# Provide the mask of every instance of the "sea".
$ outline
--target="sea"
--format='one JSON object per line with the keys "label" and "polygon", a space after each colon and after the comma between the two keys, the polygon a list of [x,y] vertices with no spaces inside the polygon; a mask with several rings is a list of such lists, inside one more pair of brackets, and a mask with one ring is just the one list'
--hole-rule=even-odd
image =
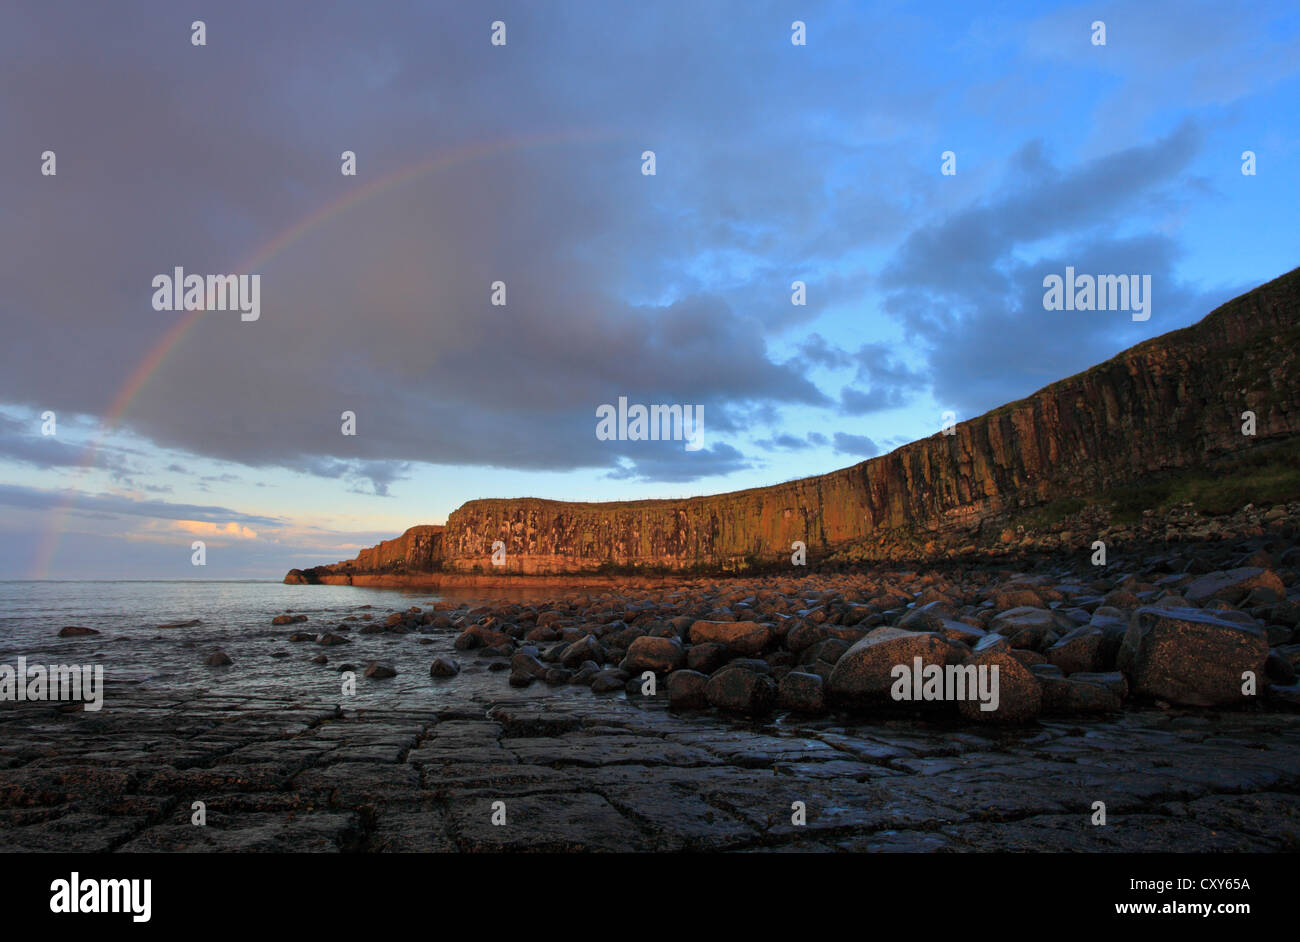
{"label": "sea", "polygon": [[[16,667],[21,656],[28,665],[102,666],[106,700],[127,689],[178,698],[229,695],[242,700],[285,697],[323,703],[340,701],[341,668],[351,665],[357,678],[354,705],[422,708],[454,693],[469,694],[470,677],[432,683],[428,669],[435,656],[465,657],[453,649],[455,630],[402,634],[360,634],[366,613],[381,625],[389,613],[418,607],[426,611],[440,599],[471,603],[512,596],[503,590],[419,590],[283,584],[275,581],[0,581],[0,664]],[[294,633],[336,631],[346,629],[351,644],[332,646],[287,640]],[[372,660],[397,668],[398,677],[370,682],[362,674]],[[96,629],[99,635],[59,638],[60,628],[73,625]],[[306,623],[272,626],[272,618],[287,613],[306,615]],[[220,668],[204,664],[208,655],[220,649],[233,660]],[[195,626],[167,628],[161,626],[198,620]],[[493,677],[494,686],[504,687],[504,677]],[[327,666],[311,661],[325,653]]]}

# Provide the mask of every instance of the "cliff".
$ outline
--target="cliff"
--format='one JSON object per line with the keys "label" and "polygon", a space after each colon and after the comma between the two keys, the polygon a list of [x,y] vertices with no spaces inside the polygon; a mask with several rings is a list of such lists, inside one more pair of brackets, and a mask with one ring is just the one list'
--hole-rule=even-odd
{"label": "cliff", "polygon": [[[412,577],[437,573],[555,574],[624,571],[733,570],[790,559],[792,541],[806,543],[809,562],[829,558],[863,561],[941,556],[981,534],[988,538],[1028,509],[1065,498],[1085,498],[1171,470],[1210,467],[1215,461],[1300,433],[1300,392],[1293,374],[1300,343],[1300,268],[1217,308],[1196,324],[1144,342],[1097,366],[956,426],[952,434],[937,433],[884,455],[831,473],[767,487],[683,500],[581,503],[531,499],[472,500],[450,514],[444,527],[419,526],[346,562],[288,575],[286,581],[354,581],[360,575]],[[506,565],[491,565],[492,543],[506,544]],[[1242,412],[1256,413],[1256,435],[1242,434]]]}

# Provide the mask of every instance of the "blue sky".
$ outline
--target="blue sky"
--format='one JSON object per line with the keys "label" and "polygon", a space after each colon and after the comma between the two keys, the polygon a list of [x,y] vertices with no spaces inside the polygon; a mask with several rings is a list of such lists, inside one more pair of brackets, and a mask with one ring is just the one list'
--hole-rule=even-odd
{"label": "blue sky", "polygon": [[[1299,264],[1300,12],[1293,4],[500,3],[399,4],[127,3],[104,8],[46,2],[8,4],[0,14],[0,53],[10,80],[0,87],[0,308],[5,334],[0,399],[0,578],[278,578],[288,568],[338,560],[417,523],[438,523],[465,500],[493,495],[600,500],[695,495],[762,485],[841,468],[936,431],[948,409],[964,420],[1201,317],[1220,303]],[[262,280],[262,318],[203,311],[117,416],[109,413],[142,362],[184,314],[152,310],[150,279],[160,272],[230,273],[251,259]],[[1042,278],[1069,265],[1081,272],[1151,275],[1153,316],[1136,323],[1124,312],[1044,311]],[[596,439],[596,409],[623,396],[633,403],[704,405],[706,447]],[[207,567],[191,567],[191,540],[207,542]],[[341,151],[357,153],[357,176],[339,174]],[[507,283],[507,305],[488,303],[493,280]],[[190,44],[192,20],[205,20],[207,46]],[[342,411],[357,413],[357,435],[340,434]],[[790,44],[792,21],[806,22],[807,45]],[[807,305],[791,305],[792,281],[807,283]],[[56,152],[57,175],[39,173],[44,150]],[[506,45],[488,42],[496,19],[506,22]],[[57,414],[57,435],[40,434],[44,411]],[[1106,46],[1091,43],[1093,20],[1106,22]],[[1241,174],[1244,150],[1256,152],[1257,175]],[[656,175],[642,174],[642,151],[656,152]],[[939,172],[946,150],[956,153],[956,175]]]}

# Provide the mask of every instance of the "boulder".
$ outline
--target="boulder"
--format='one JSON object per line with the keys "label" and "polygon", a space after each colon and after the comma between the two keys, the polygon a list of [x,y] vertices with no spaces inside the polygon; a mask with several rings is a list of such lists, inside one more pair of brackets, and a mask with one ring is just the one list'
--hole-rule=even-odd
{"label": "boulder", "polygon": [[593,692],[598,693],[610,692],[623,689],[629,679],[628,673],[620,669],[606,669],[598,672],[592,676],[590,685]]}
{"label": "boulder", "polygon": [[1269,651],[1266,635],[1260,629],[1230,622],[1198,609],[1163,610],[1143,607],[1134,612],[1118,656],[1118,666],[1126,674],[1134,693],[1181,705],[1206,707],[1241,703],[1251,699],[1242,693],[1244,671],[1253,671],[1261,683]]}
{"label": "boulder", "polygon": [[479,625],[474,625],[464,630],[455,640],[454,647],[458,650],[471,650],[483,647],[492,647],[509,646],[513,643],[507,634]]}
{"label": "boulder", "polygon": [[1269,569],[1247,567],[1223,571],[1213,572],[1196,579],[1184,588],[1183,595],[1189,602],[1200,605],[1212,599],[1219,599],[1234,604],[1245,598],[1251,590],[1260,587],[1270,589],[1280,598],[1286,598],[1285,587],[1278,575]]}
{"label": "boulder", "polygon": [[430,673],[431,677],[444,678],[455,676],[460,672],[460,665],[455,659],[438,657],[433,660],[430,669]]}
{"label": "boulder", "polygon": [[1017,648],[1041,648],[1048,637],[1065,629],[1058,622],[1051,611],[1044,608],[1021,606],[1001,613],[994,617],[990,626],[990,630],[1006,637],[1010,645]]}
{"label": "boulder", "polygon": [[550,668],[533,654],[522,651],[514,654],[511,660],[511,667],[513,674],[539,679],[544,677]]}
{"label": "boulder", "polygon": [[723,710],[751,715],[760,715],[769,712],[776,698],[777,686],[770,676],[742,668],[727,667],[712,676],[705,685],[705,696],[710,704]]}
{"label": "boulder", "polygon": [[829,690],[832,700],[855,706],[894,703],[890,693],[894,683],[893,669],[898,665],[912,665],[914,658],[921,657],[923,666],[933,664],[942,665],[962,663],[966,650],[934,633],[913,632],[898,628],[882,627],[872,630],[838,659],[830,675]]}
{"label": "boulder", "polygon": [[272,625],[277,626],[306,622],[309,619],[304,615],[295,615],[283,614],[273,618]]}
{"label": "boulder", "polygon": [[801,622],[788,631],[784,640],[784,646],[791,652],[798,653],[830,636],[827,629],[821,625],[805,622]]}
{"label": "boulder", "polygon": [[705,675],[691,669],[673,671],[669,676],[667,689],[670,707],[681,709],[701,709],[709,706],[705,689],[710,679]]}
{"label": "boulder", "polygon": [[364,671],[364,676],[371,679],[385,679],[397,676],[397,671],[392,666],[375,661],[370,663]]}
{"label": "boulder", "polygon": [[687,653],[687,667],[691,670],[706,674],[710,674],[727,661],[729,655],[726,645],[713,643],[697,644],[690,647]]}
{"label": "boulder", "polygon": [[589,660],[599,664],[605,660],[605,653],[600,643],[593,634],[588,634],[571,643],[562,651],[560,659],[563,666],[570,668],[576,667]]}
{"label": "boulder", "polygon": [[[973,722],[997,725],[1020,725],[1034,721],[1042,708],[1042,689],[1039,679],[1007,650],[990,649],[971,656],[966,663],[977,667],[987,667],[990,671],[989,682],[996,695],[996,707],[990,710],[982,709],[981,700],[970,697],[958,701],[958,709],[963,718]],[[991,674],[994,667],[998,669],[996,675]]]}
{"label": "boulder", "polygon": [[669,673],[682,667],[687,661],[686,651],[676,638],[641,636],[633,640],[621,665],[623,669],[634,675],[638,675],[645,671],[651,671],[657,674]]}
{"label": "boulder", "polygon": [[1059,667],[1067,674],[1083,671],[1095,671],[1103,667],[1103,652],[1104,630],[1099,626],[1089,625],[1081,626],[1068,633],[1055,644],[1048,648],[1045,653],[1048,662]]}
{"label": "boulder", "polygon": [[1077,680],[1073,677],[1065,678],[1049,676],[1036,672],[1036,677],[1042,689],[1042,712],[1047,713],[1086,714],[1118,711],[1122,704],[1121,697],[1112,689],[1104,685]]}
{"label": "boulder", "polygon": [[67,626],[60,629],[57,636],[63,638],[70,637],[78,637],[96,635],[101,633],[97,630],[81,626]]}
{"label": "boulder", "polygon": [[750,621],[740,621],[732,622],[699,620],[692,623],[689,634],[690,640],[695,644],[716,643],[725,645],[730,652],[740,655],[751,655],[759,653],[771,642],[773,634],[770,626]]}
{"label": "boulder", "polygon": [[217,651],[210,654],[205,660],[205,665],[210,666],[225,666],[233,663],[231,658],[224,651]]}
{"label": "boulder", "polygon": [[791,671],[780,679],[778,687],[778,703],[780,708],[797,712],[811,714],[818,714],[825,711],[825,685],[821,676],[813,673]]}

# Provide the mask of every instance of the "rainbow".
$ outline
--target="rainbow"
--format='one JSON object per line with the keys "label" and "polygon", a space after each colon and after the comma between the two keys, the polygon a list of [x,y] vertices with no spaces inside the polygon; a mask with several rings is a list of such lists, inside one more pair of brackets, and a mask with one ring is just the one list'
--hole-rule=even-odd
{"label": "rainbow", "polygon": [[[230,271],[241,274],[252,274],[303,237],[359,204],[401,187],[435,172],[455,165],[512,151],[531,149],[550,144],[565,144],[609,138],[618,133],[609,129],[578,129],[545,134],[472,142],[403,167],[354,189],[303,217],[276,235]],[[186,313],[163,334],[129,375],[102,418],[96,434],[84,451],[78,470],[78,480],[90,470],[101,447],[153,375],[205,312],[201,309]],[[76,490],[71,486],[61,504],[51,512],[50,522],[33,558],[29,579],[45,579],[57,550],[67,516],[76,500]]]}

